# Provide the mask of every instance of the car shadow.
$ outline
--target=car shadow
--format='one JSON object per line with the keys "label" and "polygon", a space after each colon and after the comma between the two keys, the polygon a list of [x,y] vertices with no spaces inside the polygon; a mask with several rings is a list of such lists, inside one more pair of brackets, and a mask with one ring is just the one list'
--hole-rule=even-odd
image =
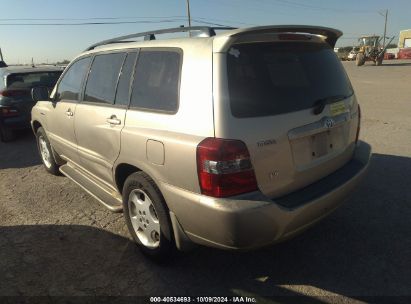
{"label": "car shadow", "polygon": [[0,142],[0,169],[17,168],[22,168],[29,167],[41,164],[41,160],[38,153],[37,147],[36,140],[31,130],[19,130],[15,140],[6,143]]}
{"label": "car shadow", "polygon": [[400,60],[387,60],[385,61],[384,61],[382,65],[385,66],[411,66],[411,64],[410,60],[405,61],[407,62],[403,62]]}
{"label": "car shadow", "polygon": [[383,64],[383,66],[411,66],[411,63],[403,63],[401,64]]}
{"label": "car shadow", "polygon": [[[411,66],[411,62],[407,61],[408,62],[397,62],[397,60],[384,60],[381,66],[386,67],[392,67],[407,66]],[[371,62],[366,62],[362,67],[375,67],[375,64]]]}
{"label": "car shadow", "polygon": [[[174,296],[183,295],[216,295],[254,297],[261,300],[265,296],[230,287],[230,282],[236,282],[239,277],[232,277],[224,284],[214,285],[221,280],[219,273],[222,269],[219,264],[226,263],[234,257],[238,260],[251,260],[257,252],[250,256],[205,249],[172,257],[168,263],[156,263],[142,255],[133,242],[128,238],[94,227],[78,225],[26,225],[16,226],[0,227],[0,296],[26,296],[30,297],[47,296],[75,297],[82,296],[136,296],[149,295],[153,296],[166,295]],[[298,296],[304,299],[300,294],[275,286],[276,296]],[[213,261],[218,263],[211,268],[207,266]],[[231,271],[230,263],[224,266],[227,271]],[[309,303],[325,303],[314,299]],[[235,272],[244,272],[241,267]],[[290,302],[285,298],[284,303]]]}
{"label": "car shadow", "polygon": [[151,295],[222,295],[247,296],[269,301],[271,296],[286,296],[277,302],[290,302],[288,296],[303,295],[314,292],[318,297],[307,297],[312,302],[335,302],[337,295],[341,301],[347,298],[372,302],[370,296],[398,296],[411,294],[411,199],[407,184],[411,178],[411,158],[390,155],[374,154],[371,163],[369,173],[360,188],[345,205],[312,228],[294,239],[261,250],[248,252],[230,252],[207,248],[199,248],[193,251],[170,259],[168,264],[159,265],[145,258],[128,238],[95,227],[75,225],[44,225],[0,227],[0,295],[120,295],[124,296]]}

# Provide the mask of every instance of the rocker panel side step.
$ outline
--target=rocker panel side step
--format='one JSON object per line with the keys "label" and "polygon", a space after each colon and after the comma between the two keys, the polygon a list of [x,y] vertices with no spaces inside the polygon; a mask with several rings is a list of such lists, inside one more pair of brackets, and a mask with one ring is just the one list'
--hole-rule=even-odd
{"label": "rocker panel side step", "polygon": [[60,166],[59,171],[64,175],[70,179],[79,186],[96,199],[107,208],[111,211],[116,212],[122,212],[122,199],[119,194],[114,192],[113,190],[102,184],[98,182],[86,173],[81,170],[76,168],[72,165],[70,163]]}

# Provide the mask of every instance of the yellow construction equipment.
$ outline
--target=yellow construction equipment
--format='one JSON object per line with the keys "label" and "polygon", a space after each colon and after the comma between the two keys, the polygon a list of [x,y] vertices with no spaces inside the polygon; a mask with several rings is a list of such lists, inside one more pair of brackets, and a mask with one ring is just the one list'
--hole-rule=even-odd
{"label": "yellow construction equipment", "polygon": [[356,57],[356,66],[362,66],[367,61],[372,61],[378,66],[382,64],[384,56],[387,46],[391,43],[395,36],[391,38],[391,40],[384,46],[380,44],[382,37],[374,35],[372,36],[363,36],[359,38],[359,51]]}

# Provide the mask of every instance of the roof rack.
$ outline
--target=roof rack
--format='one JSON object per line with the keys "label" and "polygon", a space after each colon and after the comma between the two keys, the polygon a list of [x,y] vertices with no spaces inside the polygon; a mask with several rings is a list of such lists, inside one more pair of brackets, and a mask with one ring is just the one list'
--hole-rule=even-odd
{"label": "roof rack", "polygon": [[162,34],[172,33],[185,32],[197,31],[206,37],[211,37],[216,35],[215,30],[231,30],[237,28],[229,27],[217,27],[195,26],[190,27],[185,27],[171,28],[138,33],[122,36],[102,41],[92,45],[84,51],[89,51],[99,46],[116,43],[131,42],[133,41],[124,41],[122,40],[140,37],[144,37],[144,40],[154,40],[156,39],[155,35]]}

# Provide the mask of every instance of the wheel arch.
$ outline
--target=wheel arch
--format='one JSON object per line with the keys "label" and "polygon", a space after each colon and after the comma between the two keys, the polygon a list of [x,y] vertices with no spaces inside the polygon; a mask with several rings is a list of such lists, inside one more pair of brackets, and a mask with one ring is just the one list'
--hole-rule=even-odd
{"label": "wheel arch", "polygon": [[142,171],[144,171],[139,168],[133,165],[126,163],[121,163],[116,166],[114,174],[114,178],[117,189],[118,190],[121,195],[122,193],[124,184],[127,178],[133,173]]}
{"label": "wheel arch", "polygon": [[118,190],[120,194],[123,194],[123,187],[127,178],[134,173],[139,172],[144,172],[154,183],[157,186],[158,190],[163,198],[166,210],[168,213],[171,237],[172,237],[175,244],[178,249],[183,251],[187,251],[191,250],[195,246],[185,233],[175,214],[171,211],[165,198],[160,188],[157,183],[148,172],[136,166],[126,163],[121,163],[116,166],[114,174],[115,174],[114,179]]}
{"label": "wheel arch", "polygon": [[[55,151],[53,147],[50,142],[52,153],[52,154],[55,161],[58,165],[62,165],[66,163],[66,161],[61,158],[59,154]],[[38,136],[36,135],[39,128],[43,128],[44,132],[46,132],[47,133],[42,123],[37,120],[33,120],[31,124],[32,125],[32,129],[34,133],[35,136]]]}
{"label": "wheel arch", "polygon": [[34,133],[35,134],[36,134],[38,129],[41,127],[42,127],[42,125],[39,121],[35,120],[32,123],[32,129]]}

